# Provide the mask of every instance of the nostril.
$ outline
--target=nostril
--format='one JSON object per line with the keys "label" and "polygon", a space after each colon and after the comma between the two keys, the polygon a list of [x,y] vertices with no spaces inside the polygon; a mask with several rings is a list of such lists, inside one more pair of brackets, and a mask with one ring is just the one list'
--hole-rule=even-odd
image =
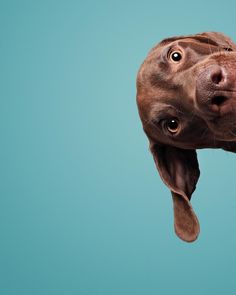
{"label": "nostril", "polygon": [[214,105],[220,106],[221,105],[227,100],[227,97],[223,96],[214,96],[211,100],[211,104]]}
{"label": "nostril", "polygon": [[211,79],[214,84],[218,84],[223,80],[223,76],[221,71],[221,70],[214,73],[212,73],[211,78]]}

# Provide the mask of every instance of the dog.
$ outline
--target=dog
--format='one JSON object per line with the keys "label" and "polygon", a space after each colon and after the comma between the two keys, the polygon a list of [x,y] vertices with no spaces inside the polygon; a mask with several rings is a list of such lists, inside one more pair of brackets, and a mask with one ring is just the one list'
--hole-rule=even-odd
{"label": "dog", "polygon": [[162,180],[171,191],[173,202],[175,231],[178,237],[187,242],[196,241],[200,230],[198,219],[190,203],[191,196],[195,189],[200,173],[197,157],[196,149],[211,148],[219,148],[232,152],[236,152],[236,44],[224,34],[216,32],[206,32],[198,34],[168,38],[163,40],[150,51],[139,69],[137,76],[137,106],[144,131],[149,141],[149,146],[159,173]]}

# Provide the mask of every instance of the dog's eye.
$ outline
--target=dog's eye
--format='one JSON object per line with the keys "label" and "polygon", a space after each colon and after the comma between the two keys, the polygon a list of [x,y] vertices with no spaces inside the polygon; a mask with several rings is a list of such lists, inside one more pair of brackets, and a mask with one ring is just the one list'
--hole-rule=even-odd
{"label": "dog's eye", "polygon": [[172,134],[176,134],[180,129],[180,125],[178,120],[173,118],[173,119],[166,120],[165,125],[166,130],[170,133]]}
{"label": "dog's eye", "polygon": [[173,51],[170,55],[171,62],[172,61],[176,63],[178,63],[182,58],[182,53],[179,51]]}

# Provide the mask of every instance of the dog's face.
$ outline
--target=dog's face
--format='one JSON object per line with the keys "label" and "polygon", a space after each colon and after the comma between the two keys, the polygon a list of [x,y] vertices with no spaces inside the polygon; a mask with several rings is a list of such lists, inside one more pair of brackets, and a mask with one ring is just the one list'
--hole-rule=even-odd
{"label": "dog's face", "polygon": [[198,162],[195,149],[202,148],[221,148],[235,152],[236,142],[236,46],[231,39],[220,33],[204,33],[190,36],[176,37],[165,39],[152,49],[141,66],[137,78],[137,103],[144,130],[149,140],[152,153],[160,175],[165,183],[171,190],[174,202],[175,220],[175,230],[179,237],[187,241],[195,240],[199,232],[199,224],[189,201],[194,190],[199,176]]}
{"label": "dog's face", "polygon": [[137,83],[137,99],[141,117],[145,131],[152,140],[185,148],[219,147],[222,145],[221,141],[227,141],[236,140],[236,47],[230,39],[219,33],[208,33],[192,36],[171,38],[164,40],[152,49],[142,65],[138,74]]}

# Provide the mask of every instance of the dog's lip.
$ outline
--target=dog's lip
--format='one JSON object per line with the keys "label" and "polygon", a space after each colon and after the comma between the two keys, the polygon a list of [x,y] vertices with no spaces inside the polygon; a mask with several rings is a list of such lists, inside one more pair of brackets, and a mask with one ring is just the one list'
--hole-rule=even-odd
{"label": "dog's lip", "polygon": [[208,102],[208,111],[204,110],[204,116],[205,114],[207,120],[211,121],[215,121],[226,116],[236,114],[236,88],[231,88],[233,89],[223,89],[214,91],[214,93],[211,97]]}
{"label": "dog's lip", "polygon": [[[233,127],[232,125],[227,127],[221,128],[219,130],[219,124],[217,124],[217,125],[213,123],[208,125],[210,129],[214,135],[215,140],[227,142],[236,142],[236,123]],[[223,118],[221,117],[220,117],[219,120]]]}
{"label": "dog's lip", "polygon": [[223,136],[215,136],[215,138],[217,141],[226,142],[236,142],[236,131],[235,129],[235,133],[232,133],[231,131],[227,134]]}
{"label": "dog's lip", "polygon": [[[217,89],[214,91],[213,92],[213,98],[219,96],[224,96],[227,100],[227,101],[231,99],[236,99],[236,88],[228,88],[224,89],[225,88],[221,89]],[[209,100],[209,104],[210,103],[213,101]]]}
{"label": "dog's lip", "polygon": [[[228,113],[229,114],[233,112],[234,112],[233,109],[235,109],[235,112],[236,112],[236,88],[229,88],[225,89],[216,89],[209,91],[209,96],[210,98],[206,101],[206,105],[208,105],[208,107],[203,109],[199,108],[197,104],[196,103],[196,107],[201,117],[202,114],[202,116],[205,121],[209,121],[220,118]],[[235,104],[235,107],[233,108],[231,107]],[[195,100],[196,102],[196,97]]]}
{"label": "dog's lip", "polygon": [[[230,95],[235,94],[236,97],[236,88],[218,88],[220,89],[216,89],[214,92],[214,95],[226,95],[226,96]],[[236,85],[236,82],[235,83]]]}

